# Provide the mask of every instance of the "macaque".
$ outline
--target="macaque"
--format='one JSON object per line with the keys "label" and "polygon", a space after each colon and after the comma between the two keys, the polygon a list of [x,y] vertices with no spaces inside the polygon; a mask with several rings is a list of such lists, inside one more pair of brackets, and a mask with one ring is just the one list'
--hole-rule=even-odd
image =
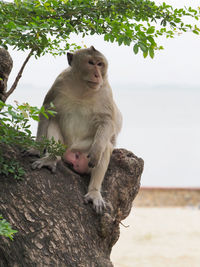
{"label": "macaque", "polygon": [[73,169],[77,172],[81,174],[91,173],[88,165],[88,160],[86,154],[85,154],[81,152],[73,152],[68,149],[64,154],[63,157],[64,161],[71,164]]}
{"label": "macaque", "polygon": [[[38,125],[37,136],[36,140],[40,141],[43,135],[50,139],[53,137],[67,146],[67,150],[62,157],[66,162],[70,163],[75,171],[81,174],[89,172],[91,176],[87,194],[85,196],[85,203],[92,202],[93,207],[97,213],[102,213],[105,207],[105,203],[101,195],[101,185],[109,163],[111,154],[115,145],[116,138],[121,128],[122,120],[121,114],[113,100],[112,91],[107,78],[107,71],[108,63],[103,54],[91,46],[90,48],[77,50],[74,54],[67,53],[69,67],[58,76],[45,98],[43,104],[46,108],[50,108],[50,103],[54,104],[57,114],[46,119],[42,114],[40,117],[40,121]],[[35,161],[32,165],[33,169],[39,168],[46,166],[55,171],[57,162],[60,158],[53,158],[46,153],[45,156]]]}

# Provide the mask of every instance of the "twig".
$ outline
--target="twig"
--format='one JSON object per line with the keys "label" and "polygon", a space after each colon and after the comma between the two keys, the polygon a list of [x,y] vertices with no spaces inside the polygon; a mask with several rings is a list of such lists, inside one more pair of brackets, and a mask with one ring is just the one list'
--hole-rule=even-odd
{"label": "twig", "polygon": [[126,228],[130,227],[130,225],[125,225],[121,222],[119,222],[122,226]]}
{"label": "twig", "polygon": [[22,73],[27,63],[32,55],[33,51],[34,50],[31,50],[24,62],[20,70],[17,75],[13,84],[10,89],[5,95],[5,100],[11,95],[16,88],[19,81],[22,75]]}

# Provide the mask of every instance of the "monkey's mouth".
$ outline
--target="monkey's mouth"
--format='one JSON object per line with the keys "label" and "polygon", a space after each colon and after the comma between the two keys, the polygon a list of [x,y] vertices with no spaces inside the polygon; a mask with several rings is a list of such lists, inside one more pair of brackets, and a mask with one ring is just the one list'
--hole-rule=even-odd
{"label": "monkey's mouth", "polygon": [[99,86],[99,82],[87,81],[88,85],[91,87],[98,87]]}

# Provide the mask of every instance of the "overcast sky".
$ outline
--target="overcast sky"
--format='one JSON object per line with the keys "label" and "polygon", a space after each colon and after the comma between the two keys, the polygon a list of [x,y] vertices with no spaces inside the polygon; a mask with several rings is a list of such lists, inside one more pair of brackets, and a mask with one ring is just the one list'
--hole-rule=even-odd
{"label": "overcast sky", "polygon": [[[156,52],[155,59],[148,58],[144,59],[142,54],[134,55],[132,51],[132,47],[119,46],[115,44],[104,42],[102,37],[89,37],[83,40],[72,34],[71,41],[89,46],[93,45],[107,57],[109,62],[109,80],[114,92],[115,99],[122,112],[124,120],[122,132],[119,138],[118,146],[127,148],[143,158],[145,161],[145,169],[142,181],[142,185],[169,186],[200,186],[200,166],[199,162],[200,158],[199,154],[200,148],[200,125],[199,121],[200,113],[200,80],[199,76],[200,64],[200,37],[191,33],[186,33],[173,39],[168,39],[160,38],[158,42],[166,49]],[[37,60],[32,57],[25,70],[15,93],[10,97],[9,102],[11,102],[15,99],[21,102],[29,102],[30,104],[40,106],[46,93],[59,73],[68,66],[66,56],[59,57],[45,56]],[[14,67],[9,82],[9,87],[27,54],[27,53],[9,51],[14,61]],[[199,5],[199,1],[177,1],[165,1],[171,4],[176,4],[179,8],[185,4],[196,6]],[[35,125],[33,131],[35,135]]]}

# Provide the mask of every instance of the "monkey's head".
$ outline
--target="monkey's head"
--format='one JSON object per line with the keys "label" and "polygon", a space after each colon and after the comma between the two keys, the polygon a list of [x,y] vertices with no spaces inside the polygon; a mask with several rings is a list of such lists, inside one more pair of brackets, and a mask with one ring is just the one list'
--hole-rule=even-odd
{"label": "monkey's head", "polygon": [[88,87],[92,89],[98,90],[100,88],[107,77],[107,71],[108,63],[106,59],[103,54],[102,54],[92,46],[90,48],[77,50],[74,54],[71,53],[67,53],[68,62],[74,75],[74,78],[83,81],[86,85]]}

